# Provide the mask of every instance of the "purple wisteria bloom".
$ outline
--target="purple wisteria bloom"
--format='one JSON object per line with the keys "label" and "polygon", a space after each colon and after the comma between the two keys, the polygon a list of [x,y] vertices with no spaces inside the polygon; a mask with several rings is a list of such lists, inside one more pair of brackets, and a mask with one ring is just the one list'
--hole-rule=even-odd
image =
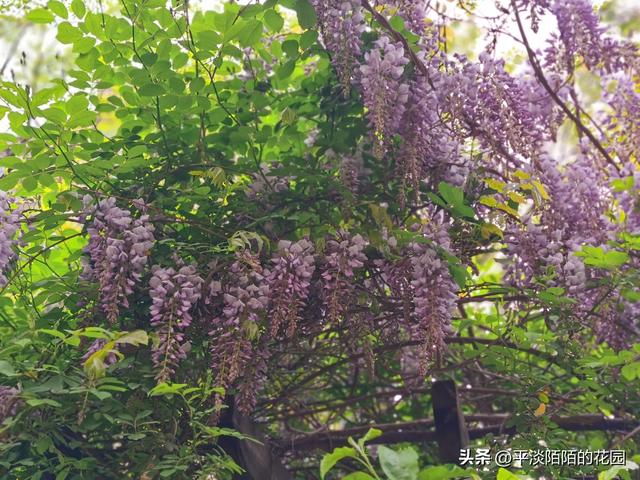
{"label": "purple wisteria bloom", "polygon": [[269,288],[271,299],[271,308],[269,313],[270,335],[276,338],[282,328],[286,328],[286,336],[291,337],[295,332],[301,310],[305,304],[309,293],[310,280],[315,269],[314,250],[313,246],[308,240],[304,239],[294,243],[284,240],[279,242],[277,254],[272,258],[273,267],[266,278]]}
{"label": "purple wisteria bloom", "polygon": [[387,36],[383,36],[376,41],[373,49],[365,54],[364,64],[360,68],[362,93],[374,137],[374,152],[378,158],[382,157],[388,147],[393,136],[399,132],[402,118],[408,101],[409,87],[402,79],[404,68],[408,63],[402,44],[392,42]]}
{"label": "purple wisteria bloom", "polygon": [[21,204],[17,204],[17,200],[4,192],[0,192],[0,287],[6,286],[7,281],[6,272],[11,263],[17,258],[16,253],[14,249],[18,241],[17,237],[20,231],[21,217],[24,206]]}
{"label": "purple wisteria bloom", "polygon": [[129,308],[128,296],[132,294],[134,286],[139,282],[154,243],[154,228],[146,214],[134,219],[130,212],[118,207],[114,198],[100,200],[91,211],[93,218],[88,227],[89,242],[85,250],[89,258],[82,276],[84,280],[97,281],[99,286],[100,303],[110,323],[114,324],[118,319],[120,308]]}
{"label": "purple wisteria bloom", "polygon": [[152,302],[150,310],[151,316],[150,324],[155,328],[159,343],[153,347],[152,357],[154,365],[158,370],[156,377],[159,382],[167,381],[175,372],[176,368],[180,361],[186,358],[187,346],[184,335],[184,331],[191,323],[192,317],[190,312],[196,302],[200,299],[203,281],[197,273],[195,266],[180,266],[177,270],[170,268],[162,268],[156,265],[152,269],[153,273],[149,283]]}

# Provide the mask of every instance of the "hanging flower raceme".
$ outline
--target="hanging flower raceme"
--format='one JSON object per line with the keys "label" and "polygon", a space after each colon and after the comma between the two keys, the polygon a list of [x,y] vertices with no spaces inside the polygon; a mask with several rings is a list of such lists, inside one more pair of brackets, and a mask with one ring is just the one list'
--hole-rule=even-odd
{"label": "hanging flower raceme", "polygon": [[[418,350],[419,356],[419,374],[424,377],[430,363],[435,360],[439,360],[446,347],[445,338],[452,333],[451,320],[457,304],[457,297],[458,287],[450,275],[447,262],[441,258],[433,247],[425,243],[414,242],[410,245],[411,259],[411,286],[413,297],[413,316],[410,324],[406,326],[412,340],[419,342]],[[425,237],[431,240],[440,247],[449,250],[450,246],[448,235],[443,225],[433,225],[430,231],[425,231]]]}
{"label": "hanging flower raceme", "polygon": [[584,150],[573,163],[567,165],[563,175],[558,169],[554,161],[548,156],[543,157],[540,163],[540,177],[547,189],[550,200],[544,215],[543,224],[551,226],[552,230],[561,232],[562,238],[571,247],[579,247],[584,244],[599,245],[609,239],[612,226],[606,216],[611,200],[606,176],[595,160]]}
{"label": "hanging flower raceme", "polygon": [[223,288],[220,282],[215,281],[210,284],[208,299],[210,303],[219,303],[220,314],[212,320],[212,327],[209,333],[212,368],[215,374],[217,385],[227,388],[239,379],[244,378],[253,361],[254,343],[261,337],[260,320],[266,316],[271,302],[271,295],[267,279],[269,272],[263,269],[257,256],[245,251],[237,254],[237,260],[231,265]]}
{"label": "hanging flower raceme", "polygon": [[21,217],[24,208],[24,204],[20,203],[14,198],[10,196],[5,192],[0,192],[0,287],[4,287],[7,283],[6,272],[9,266],[16,258],[16,253],[14,249],[18,241],[17,237],[20,231]]}
{"label": "hanging flower raceme", "polygon": [[335,322],[344,314],[354,294],[354,282],[355,270],[364,266],[367,259],[364,250],[368,243],[360,234],[352,236],[345,232],[340,232],[337,238],[332,239],[327,242],[326,251],[325,266],[322,274],[323,286],[323,297],[326,315],[330,322]]}
{"label": "hanging flower raceme", "polygon": [[406,112],[402,121],[401,144],[397,157],[397,173],[401,180],[401,204],[404,205],[405,197],[405,187],[411,186],[417,203],[421,181],[428,181],[433,185],[437,185],[441,180],[456,185],[463,185],[466,179],[468,168],[466,164],[467,156],[461,155],[461,141],[453,135],[452,130],[441,118],[441,113],[444,109],[438,96],[429,85],[425,77],[421,76],[410,82],[410,96],[412,100],[407,106]]}
{"label": "hanging flower raceme", "polygon": [[308,296],[311,277],[315,269],[315,261],[313,256],[314,248],[308,240],[304,239],[294,243],[287,241],[280,241],[278,245],[278,252],[272,260],[273,266],[266,279],[268,284],[272,301],[269,315],[270,333],[272,337],[277,337],[282,327],[286,328],[286,334],[289,338],[294,335],[300,315],[300,311],[304,306]]}
{"label": "hanging flower raceme", "polygon": [[[590,323],[599,339],[615,347],[626,346],[638,331],[634,316],[637,312],[636,306],[622,299],[619,293],[607,287],[606,277],[602,270],[586,266],[582,258],[578,255],[584,246],[598,246],[608,251],[607,241],[614,238],[621,227],[611,222],[607,215],[612,201],[607,178],[591,157],[583,151],[578,159],[560,170],[549,156],[543,156],[540,163],[540,175],[550,198],[540,214],[533,217],[533,211],[520,227],[513,226],[504,238],[513,263],[507,270],[507,279],[519,287],[531,287],[544,280],[546,287],[558,287],[575,302],[567,306],[576,318]],[[623,201],[624,209],[629,205]]]}
{"label": "hanging flower raceme", "polygon": [[[611,347],[617,350],[628,349],[632,347],[637,342],[640,337],[640,304],[627,301],[619,297],[602,301],[603,296],[601,295],[590,303],[588,309],[596,311],[597,309],[594,327],[594,331],[599,342],[605,342]],[[585,307],[584,311],[588,311]]]}
{"label": "hanging flower raceme", "polygon": [[404,19],[405,23],[409,30],[416,34],[420,34],[424,32],[426,23],[428,2],[424,0],[380,0],[376,2],[378,6],[390,10],[390,14],[399,16]]}
{"label": "hanging flower raceme", "polygon": [[508,276],[519,286],[529,286],[538,276],[556,273],[556,286],[564,287],[572,293],[585,288],[586,279],[582,262],[573,255],[584,245],[601,245],[607,241],[611,235],[613,227],[606,217],[610,199],[607,193],[606,180],[589,156],[582,155],[561,172],[552,158],[544,154],[539,161],[540,171],[538,175],[545,186],[550,200],[544,206],[539,219],[531,217],[535,212],[530,212],[521,227],[515,226],[509,230],[506,240],[509,250],[515,261],[514,270],[509,270]]}
{"label": "hanging flower raceme", "polygon": [[117,320],[121,308],[129,308],[128,296],[132,294],[134,286],[138,283],[146,265],[150,251],[154,244],[154,228],[146,214],[134,219],[130,212],[118,207],[114,198],[99,200],[95,207],[90,209],[93,217],[87,229],[89,241],[85,251],[89,257],[89,262],[85,264],[85,270],[82,277],[86,280],[98,281],[100,302],[109,322],[114,324]]}
{"label": "hanging flower raceme", "polygon": [[18,412],[22,404],[22,402],[19,396],[20,392],[18,388],[5,386],[0,386],[0,426],[8,418],[15,416]]}
{"label": "hanging flower raceme", "polygon": [[611,141],[615,151],[621,159],[631,165],[633,160],[639,160],[640,154],[640,83],[621,75],[616,75],[609,78],[612,82],[608,86],[611,90],[605,89],[604,94],[605,105],[608,110],[605,114],[605,125],[607,136],[602,142]]}
{"label": "hanging flower raceme", "polygon": [[325,46],[332,54],[332,60],[345,94],[349,92],[352,84],[358,81],[359,72],[357,68],[362,51],[362,43],[361,36],[366,27],[363,9],[360,0],[312,0],[311,2],[316,11]]}
{"label": "hanging flower raceme", "polygon": [[192,319],[190,311],[196,302],[200,299],[203,281],[197,273],[195,266],[181,266],[178,270],[154,266],[152,270],[153,274],[150,280],[150,294],[152,301],[151,310],[151,325],[155,327],[158,338],[157,344],[153,348],[152,357],[154,365],[158,371],[156,377],[159,382],[167,381],[175,371],[178,363],[186,357],[188,345],[184,337],[184,331],[191,323]]}
{"label": "hanging flower raceme", "polygon": [[638,67],[637,47],[630,42],[625,42],[608,35],[607,28],[603,26],[590,0],[556,0],[543,3],[556,18],[558,29],[558,34],[552,34],[550,45],[546,50],[545,65],[548,67],[571,72],[575,69],[577,63],[581,58],[588,69],[609,73],[625,69]]}
{"label": "hanging flower raceme", "polygon": [[353,194],[355,195],[359,192],[363,178],[365,178],[370,171],[365,167],[362,152],[363,151],[359,150],[351,155],[341,155],[340,157],[339,172],[340,178],[345,187]]}
{"label": "hanging flower raceme", "polygon": [[600,62],[602,54],[601,48],[602,44],[602,37],[605,29],[600,23],[592,4],[589,0],[557,0],[552,4],[551,9],[557,20],[560,40],[564,48],[562,57],[568,69],[573,71],[576,54],[582,56],[589,67],[594,67]]}
{"label": "hanging flower raceme", "polygon": [[408,62],[401,43],[394,43],[387,36],[383,36],[376,41],[373,49],[365,54],[364,64],[360,67],[362,92],[369,119],[374,136],[374,153],[379,159],[384,155],[394,135],[399,132],[401,123],[408,99],[409,89],[408,84],[402,81],[404,69]]}
{"label": "hanging flower raceme", "polygon": [[[378,259],[374,261],[380,272],[385,286],[389,288],[390,296],[389,301],[393,303],[403,315],[395,318],[394,327],[411,324],[411,318],[413,307],[413,293],[411,287],[411,273],[412,269],[410,259],[405,257],[395,261],[384,259]],[[397,336],[399,330],[395,327],[391,332],[392,336]]]}
{"label": "hanging flower raceme", "polygon": [[267,381],[268,365],[268,361],[271,355],[267,342],[267,338],[265,335],[253,349],[251,356],[251,361],[246,364],[242,376],[238,380],[237,391],[235,399],[236,406],[240,412],[246,415],[253,413],[257,402],[257,396],[264,386]]}
{"label": "hanging flower raceme", "polygon": [[549,7],[552,0],[515,0],[515,7],[521,10],[527,10],[533,32],[537,33],[539,29],[540,18],[543,16]]}
{"label": "hanging flower raceme", "polygon": [[539,89],[533,89],[527,79],[512,76],[506,72],[504,60],[495,60],[488,54],[483,52],[479,57],[479,63],[471,62],[463,56],[457,56],[458,64],[452,64],[450,73],[438,75],[436,89],[442,97],[441,104],[460,127],[465,136],[477,137],[480,141],[481,146],[499,156],[511,156],[518,154],[526,158],[534,158],[539,154],[544,142],[551,138],[548,129],[549,121],[555,117],[548,118],[548,109],[542,108],[540,103],[546,107],[550,104],[548,95],[540,95]]}

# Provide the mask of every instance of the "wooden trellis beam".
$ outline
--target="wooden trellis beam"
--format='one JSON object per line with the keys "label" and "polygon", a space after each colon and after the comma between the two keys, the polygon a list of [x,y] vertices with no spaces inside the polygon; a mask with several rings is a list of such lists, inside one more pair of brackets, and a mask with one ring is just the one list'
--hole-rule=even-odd
{"label": "wooden trellis beam", "polygon": [[[380,428],[383,432],[381,436],[371,441],[370,444],[392,444],[406,442],[436,442],[438,437],[434,427],[434,419],[422,419],[411,422],[402,422],[391,424],[361,426],[338,431],[329,431],[297,436],[277,441],[280,448],[289,451],[305,451],[317,449],[329,451],[336,447],[345,445],[349,436],[358,437],[371,428]],[[636,419],[611,419],[598,415],[579,415],[565,417],[553,416],[549,418],[561,428],[568,431],[631,431],[640,426],[640,421]],[[485,414],[481,415],[465,415],[465,422],[488,422],[489,426],[468,429],[469,440],[481,438],[489,434],[499,435],[516,433],[515,427],[505,427],[504,424],[509,415],[499,414]]]}

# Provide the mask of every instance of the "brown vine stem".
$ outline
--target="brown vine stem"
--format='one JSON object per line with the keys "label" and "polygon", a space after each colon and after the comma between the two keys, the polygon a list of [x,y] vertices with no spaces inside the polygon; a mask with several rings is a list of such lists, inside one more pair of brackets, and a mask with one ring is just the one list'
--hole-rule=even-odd
{"label": "brown vine stem", "polygon": [[[151,204],[145,204],[146,208],[155,212],[163,218],[154,218],[154,222],[174,222],[189,225],[222,240],[228,240],[227,236],[224,235],[209,228],[201,222],[186,218],[182,218],[174,215],[170,215],[164,210]],[[92,193],[92,194],[106,198],[111,197],[121,200],[129,204],[134,205],[134,199],[111,193],[106,193],[99,190],[79,187],[79,190]]]}
{"label": "brown vine stem", "polygon": [[[418,57],[402,34],[394,29],[384,15],[376,11],[367,0],[361,0],[361,4],[373,17],[394,39],[402,44],[404,49],[410,60],[425,78],[433,91],[437,90],[430,76],[428,68]],[[502,155],[516,167],[522,163],[506,150],[504,146],[494,141],[479,125],[466,115],[462,118],[473,135],[478,133],[483,134],[488,142]]]}
{"label": "brown vine stem", "polygon": [[[404,387],[386,390],[370,394],[352,397],[340,402],[333,400],[325,402],[314,402],[306,403],[304,407],[311,407],[305,410],[292,410],[281,414],[277,414],[278,418],[284,420],[308,416],[327,411],[339,409],[343,408],[369,400],[373,400],[397,395],[408,396],[420,394],[431,393],[431,387],[409,388]],[[521,391],[492,388],[475,387],[473,388],[466,388],[458,390],[459,395],[481,394],[485,394],[493,396],[523,396]]]}
{"label": "brown vine stem", "polygon": [[[619,171],[620,168],[597,138],[565,104],[549,84],[527,39],[518,11],[513,0],[511,0],[515,12],[519,30],[532,67],[536,76],[543,87],[554,101],[584,135],[588,138],[598,151],[602,154],[606,161]],[[435,91],[435,86],[429,74],[428,68],[418,57],[402,34],[394,29],[386,18],[374,9],[367,0],[361,0],[361,4],[394,39],[402,44],[405,51],[414,65],[425,77],[431,88]],[[487,135],[488,139],[499,152],[516,165],[520,163],[501,145],[497,145]],[[468,118],[463,118],[473,132],[484,133],[477,124]]]}
{"label": "brown vine stem", "polygon": [[5,291],[12,283],[15,278],[28,266],[32,263],[42,255],[56,246],[65,242],[71,239],[82,235],[82,231],[74,234],[57,241],[46,247],[41,250],[31,257],[24,263],[20,267],[16,269],[12,276],[8,279],[4,287],[0,291],[1,296]]}
{"label": "brown vine stem", "polygon": [[[494,346],[508,348],[533,355],[543,359],[551,363],[555,363],[556,359],[553,355],[533,348],[520,347],[510,342],[500,339],[493,339],[469,337],[447,337],[444,343],[451,344],[479,344],[489,346]],[[324,374],[326,374],[345,364],[359,359],[363,357],[365,353],[359,353],[342,358],[311,373],[299,380],[297,380],[284,387],[281,391],[289,393],[298,389]],[[418,345],[422,342],[416,341],[408,341],[395,344],[384,345],[373,350],[377,354],[398,350],[404,347]],[[281,400],[285,395],[281,394],[270,402],[270,404],[275,404]],[[438,371],[446,371],[448,367],[432,370],[432,374]]]}
{"label": "brown vine stem", "polygon": [[583,124],[579,116],[573,113],[560,98],[548,82],[541,67],[538,59],[529,42],[522,23],[518,8],[515,4],[515,0],[511,0],[511,4],[514,11],[515,17],[522,41],[526,49],[530,64],[534,71],[536,77],[552,99],[562,110],[576,126],[581,133],[585,135],[606,160],[610,164],[619,171],[620,168],[610,155],[602,144],[595,136],[592,131]]}

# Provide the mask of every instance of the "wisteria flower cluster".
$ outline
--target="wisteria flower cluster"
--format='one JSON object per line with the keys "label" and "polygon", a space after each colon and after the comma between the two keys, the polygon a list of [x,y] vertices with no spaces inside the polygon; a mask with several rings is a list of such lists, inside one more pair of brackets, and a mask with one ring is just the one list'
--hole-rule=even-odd
{"label": "wisteria flower cluster", "polygon": [[16,237],[19,235],[22,219],[21,217],[24,204],[19,203],[16,199],[8,195],[4,192],[0,192],[0,287],[6,286],[7,278],[5,274],[11,264],[16,258],[16,254],[14,249],[18,241]]}
{"label": "wisteria flower cluster", "polygon": [[400,15],[404,19],[406,24],[413,33],[420,34],[425,30],[426,26],[427,4],[428,2],[424,0],[394,0],[390,1],[381,1],[375,2],[379,5],[390,10],[394,14]]}
{"label": "wisteria flower cluster", "polygon": [[409,86],[402,79],[404,68],[408,62],[402,44],[393,42],[386,35],[377,40],[373,49],[365,54],[363,64],[360,68],[362,89],[365,105],[367,109],[374,137],[374,152],[380,159],[388,147],[394,135],[398,133],[409,96]]}
{"label": "wisteria flower cluster", "polygon": [[150,310],[151,316],[150,323],[155,328],[158,339],[152,353],[153,362],[158,371],[156,377],[160,382],[167,381],[174,372],[177,364],[187,356],[188,344],[185,340],[185,329],[192,323],[192,317],[190,311],[201,296],[203,280],[197,275],[196,268],[192,265],[179,267],[178,270],[156,266],[152,267],[152,276],[149,282],[152,305]]}
{"label": "wisteria flower cluster", "polygon": [[132,294],[136,283],[140,281],[143,271],[147,264],[150,251],[154,244],[154,227],[146,213],[137,218],[132,217],[131,212],[117,206],[115,197],[97,201],[96,207],[89,207],[93,217],[87,228],[89,240],[86,250],[88,257],[83,274],[83,279],[98,281],[100,304],[109,322],[113,324],[118,320],[120,309],[129,307],[128,297]]}
{"label": "wisteria flower cluster", "polygon": [[410,245],[411,253],[411,285],[414,308],[412,321],[407,327],[412,339],[419,342],[419,372],[422,377],[426,374],[429,364],[435,359],[439,361],[446,347],[445,338],[453,332],[451,321],[457,305],[457,298],[458,287],[451,277],[447,263],[435,249],[435,245],[446,250],[451,250],[450,240],[444,224],[438,223],[427,224],[424,231],[425,239],[433,241],[433,246],[426,243],[415,242]]}
{"label": "wisteria flower cluster", "polygon": [[270,304],[270,290],[266,278],[267,273],[261,265],[259,257],[248,252],[240,252],[228,270],[233,281],[222,283],[214,280],[209,286],[208,303],[220,302],[220,312],[212,321],[209,333],[212,368],[216,375],[217,384],[226,388],[242,376],[249,381],[244,373],[248,370],[252,362],[255,342],[261,336],[260,321]]}
{"label": "wisteria flower cluster", "polygon": [[315,269],[314,249],[312,244],[307,240],[303,239],[295,243],[288,241],[280,241],[278,247],[278,255],[272,260],[273,266],[266,278],[272,300],[269,318],[271,337],[277,337],[281,328],[286,328],[286,334],[289,338],[294,334],[299,320],[300,310],[304,306],[308,296],[311,277]]}
{"label": "wisteria flower cluster", "polygon": [[[96,339],[91,343],[89,347],[86,351],[81,360],[83,363],[88,361],[93,355],[105,348],[106,344],[108,343],[106,339]],[[114,346],[114,350],[107,353],[103,361],[105,366],[109,366],[115,364],[118,360],[118,356]]]}
{"label": "wisteria flower cluster", "polygon": [[368,243],[361,235],[351,236],[342,231],[338,238],[330,240],[327,244],[325,257],[326,265],[322,271],[324,305],[330,322],[335,322],[343,315],[347,306],[354,295],[354,286],[352,281],[355,274],[355,270],[363,266],[367,259],[364,250]]}
{"label": "wisteria flower cluster", "polygon": [[316,11],[320,25],[322,29],[324,42],[328,50],[334,53],[333,63],[345,93],[349,92],[352,82],[359,80],[358,64],[362,51],[362,35],[366,27],[364,13],[361,3],[357,0],[311,0]]}
{"label": "wisteria flower cluster", "polygon": [[22,402],[19,396],[20,392],[18,388],[1,385],[0,388],[0,426],[8,418],[15,416],[18,412],[22,404]]}

